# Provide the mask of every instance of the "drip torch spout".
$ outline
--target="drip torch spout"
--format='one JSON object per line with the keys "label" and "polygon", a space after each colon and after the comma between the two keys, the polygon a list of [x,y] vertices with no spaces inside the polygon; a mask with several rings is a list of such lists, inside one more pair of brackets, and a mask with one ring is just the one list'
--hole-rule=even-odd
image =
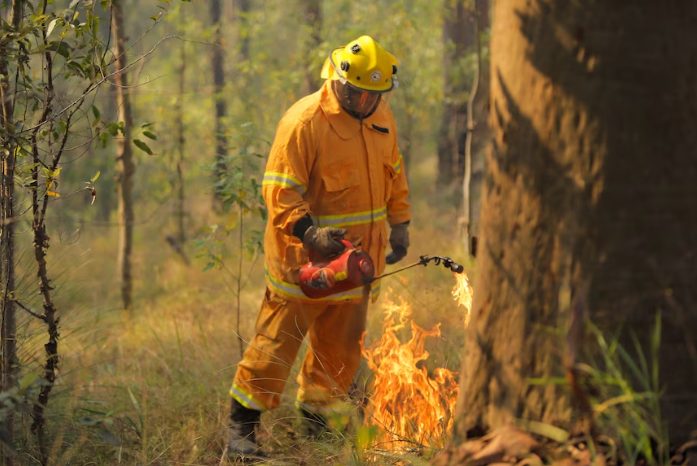
{"label": "drip torch spout", "polygon": [[439,256],[420,256],[420,263],[424,265],[424,266],[431,262],[435,263],[437,265],[441,264],[445,267],[450,269],[454,273],[464,273],[464,266],[456,262],[449,257]]}
{"label": "drip torch spout", "polygon": [[421,255],[418,261],[395,270],[375,277],[365,279],[363,283],[368,284],[376,280],[384,278],[388,276],[396,274],[408,269],[421,265],[425,266],[432,262],[437,265],[441,264],[455,273],[464,273],[464,266],[456,262],[452,258],[441,256],[433,256]]}

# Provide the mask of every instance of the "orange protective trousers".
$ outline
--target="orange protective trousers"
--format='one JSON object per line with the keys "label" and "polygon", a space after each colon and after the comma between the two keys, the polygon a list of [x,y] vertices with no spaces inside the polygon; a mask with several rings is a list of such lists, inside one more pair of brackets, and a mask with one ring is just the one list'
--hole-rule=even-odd
{"label": "orange protective trousers", "polygon": [[346,396],[360,362],[360,342],[365,328],[368,297],[367,293],[362,301],[332,302],[301,302],[288,300],[271,292],[267,289],[256,324],[256,334],[249,344],[240,362],[229,394],[247,408],[260,410],[271,409],[279,405],[281,395],[299,349],[306,334],[309,338],[309,347],[298,377],[299,389],[296,400],[303,405],[322,407]]}

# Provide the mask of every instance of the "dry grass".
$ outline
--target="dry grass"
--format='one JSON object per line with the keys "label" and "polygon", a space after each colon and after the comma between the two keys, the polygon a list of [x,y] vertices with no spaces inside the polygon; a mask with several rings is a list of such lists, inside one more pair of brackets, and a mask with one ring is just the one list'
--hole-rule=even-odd
{"label": "dry grass", "polygon": [[[229,401],[227,390],[239,356],[235,319],[234,278],[224,270],[203,271],[204,262],[195,260],[188,267],[163,243],[160,224],[143,227],[137,240],[136,275],[136,304],[130,313],[120,311],[113,262],[115,238],[101,232],[69,244],[59,244],[52,252],[54,271],[60,275],[58,297],[62,316],[61,374],[48,410],[55,464],[88,465],[134,464],[185,464],[218,465],[221,460]],[[366,451],[365,442],[368,431],[360,427],[356,412],[345,413],[345,422],[358,426],[349,434],[324,442],[310,442],[298,437],[293,406],[295,383],[292,375],[280,409],[263,414],[261,438],[274,456],[270,464],[388,464],[398,460],[386,453]],[[462,312],[456,308],[449,294],[453,284],[449,271],[415,268],[384,283],[413,304],[415,321],[426,328],[442,321],[444,337],[432,344],[430,365],[458,369],[463,336]],[[242,294],[241,335],[250,338],[263,290],[262,260],[244,266],[249,280]],[[417,259],[420,254],[459,254],[445,246],[452,243],[431,224],[413,231],[411,253],[404,263]],[[39,325],[26,323],[23,358],[31,369],[41,360],[43,336]],[[378,338],[382,319],[377,304],[369,318],[368,342]],[[26,463],[31,464],[32,445],[26,445],[22,453]],[[228,261],[234,262],[234,255],[228,253]],[[408,462],[419,463],[418,456]]]}

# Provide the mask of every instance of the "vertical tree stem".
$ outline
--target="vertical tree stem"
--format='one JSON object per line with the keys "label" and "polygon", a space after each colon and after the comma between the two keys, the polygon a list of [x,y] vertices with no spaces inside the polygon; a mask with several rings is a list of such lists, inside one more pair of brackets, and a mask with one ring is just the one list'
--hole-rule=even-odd
{"label": "vertical tree stem", "polygon": [[462,238],[465,247],[465,251],[469,254],[473,254],[471,229],[472,213],[471,179],[472,177],[472,140],[475,127],[474,112],[474,104],[478,91],[481,73],[481,43],[479,25],[479,13],[476,2],[474,2],[474,20],[477,60],[477,69],[473,81],[467,105],[467,124],[465,144],[464,165],[462,213]]}
{"label": "vertical tree stem", "polygon": [[[0,178],[0,282],[2,286],[2,319],[0,333],[2,355],[1,386],[3,391],[13,388],[16,383],[17,362],[16,335],[16,314],[14,300],[15,279],[14,260],[14,214],[14,190],[15,152],[13,107],[13,94],[17,89],[11,90],[9,83],[9,67],[6,50],[0,50],[0,100],[2,107],[2,125],[6,136],[1,145],[4,151],[0,152],[1,169]],[[22,22],[23,0],[13,0],[9,22],[14,30],[18,30]],[[6,445],[12,445],[14,439],[13,416],[10,412],[3,422]],[[11,451],[2,445],[2,459],[4,464],[12,466],[14,462]]]}
{"label": "vertical tree stem", "polygon": [[215,121],[214,128],[216,141],[215,148],[215,158],[214,181],[215,185],[214,194],[214,207],[219,208],[223,193],[223,184],[227,170],[226,160],[227,150],[227,140],[224,121],[227,112],[225,99],[223,94],[224,80],[224,52],[222,40],[222,28],[221,23],[222,9],[221,0],[211,0],[210,5],[210,15],[211,21],[215,29],[214,34],[211,62],[214,84]]}
{"label": "vertical tree stem", "polygon": [[244,241],[244,211],[241,205],[239,207],[239,226],[238,247],[239,253],[237,277],[236,283],[237,287],[236,300],[236,330],[239,346],[240,354],[240,358],[242,357],[244,350],[244,342],[241,333],[240,325],[241,307],[242,272],[244,253],[243,255]]}
{"label": "vertical tree stem", "polygon": [[123,137],[117,140],[116,171],[117,177],[119,238],[118,255],[118,268],[121,281],[121,295],[124,309],[130,309],[132,302],[132,286],[131,259],[134,216],[132,202],[132,190],[135,168],[131,144],[131,133],[133,121],[130,103],[127,93],[128,81],[125,69],[127,65],[125,46],[125,34],[122,7],[122,0],[113,0],[112,5],[112,31],[116,48],[115,66],[118,71],[115,75],[116,92],[119,120],[123,125]]}
{"label": "vertical tree stem", "polygon": [[183,116],[183,104],[185,85],[186,59],[186,54],[185,43],[182,42],[180,51],[181,57],[179,72],[179,97],[177,101],[176,115],[178,159],[176,164],[177,178],[177,206],[176,210],[177,232],[177,240],[181,246],[186,240],[184,213],[184,207],[185,199],[183,173],[182,168],[184,160],[185,140],[185,134]]}

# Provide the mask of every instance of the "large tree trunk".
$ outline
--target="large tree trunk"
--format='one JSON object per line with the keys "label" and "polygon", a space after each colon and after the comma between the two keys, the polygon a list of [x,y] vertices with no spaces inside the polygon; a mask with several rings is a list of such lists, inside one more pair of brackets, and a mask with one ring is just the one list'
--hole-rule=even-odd
{"label": "large tree trunk", "polygon": [[[0,302],[2,324],[0,330],[0,340],[2,354],[1,365],[1,390],[5,392],[15,386],[18,365],[16,339],[16,309],[14,301],[15,283],[14,241],[15,223],[15,194],[14,190],[15,154],[13,106],[13,98],[14,90],[10,86],[9,65],[6,51],[2,47],[0,51],[0,94],[2,133],[0,148],[0,286],[1,297]],[[4,465],[13,465],[13,457],[5,445],[12,446],[14,438],[13,417],[10,412],[2,422],[3,437],[2,458]],[[18,31],[22,20],[23,1],[13,0],[8,21],[14,31]]]}
{"label": "large tree trunk", "polygon": [[562,375],[578,355],[577,343],[590,343],[565,332],[570,322],[571,301],[608,335],[619,335],[626,342],[631,331],[646,342],[657,311],[664,319],[660,358],[663,410],[673,441],[679,441],[697,426],[697,354],[694,331],[697,327],[697,155],[697,42],[694,35],[697,2],[582,2],[513,0],[495,3],[491,50],[491,119],[495,139],[488,156],[481,229],[482,242],[473,313],[464,355],[455,440],[522,418],[551,423],[573,429],[577,405],[568,388],[553,384],[533,385],[530,380]]}
{"label": "large tree trunk", "polygon": [[123,19],[122,4],[124,0],[112,0],[112,29],[113,39],[116,46],[116,55],[115,66],[118,71],[115,75],[115,82],[119,121],[123,123],[123,137],[117,140],[116,170],[117,184],[119,237],[118,254],[118,267],[123,307],[128,310],[131,306],[132,298],[132,280],[131,259],[133,235],[133,225],[134,217],[132,201],[132,191],[135,168],[131,143],[131,134],[133,121],[132,114],[128,93],[128,82],[126,70],[127,63],[125,47],[126,40]]}

